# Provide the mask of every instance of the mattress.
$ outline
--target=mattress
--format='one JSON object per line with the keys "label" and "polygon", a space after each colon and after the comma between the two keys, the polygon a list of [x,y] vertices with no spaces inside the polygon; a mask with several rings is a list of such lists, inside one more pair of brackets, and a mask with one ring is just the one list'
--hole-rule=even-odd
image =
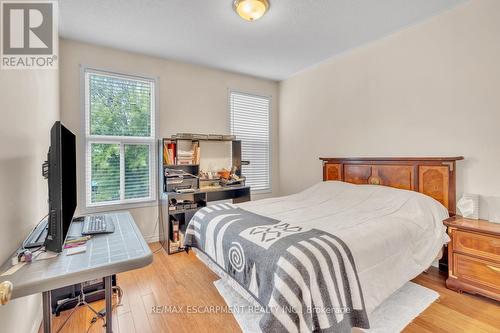
{"label": "mattress", "polygon": [[356,265],[368,315],[388,297],[407,282],[427,269],[433,262],[445,243],[449,241],[442,220],[448,217],[448,210],[437,201],[421,193],[373,185],[358,185],[334,181],[319,183],[299,193],[287,196],[248,202],[236,205],[244,210],[294,225],[325,231],[342,239],[350,249]]}

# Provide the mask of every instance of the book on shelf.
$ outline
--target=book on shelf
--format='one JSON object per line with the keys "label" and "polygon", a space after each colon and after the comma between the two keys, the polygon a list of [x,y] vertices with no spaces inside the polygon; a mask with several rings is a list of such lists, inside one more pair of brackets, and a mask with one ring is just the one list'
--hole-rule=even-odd
{"label": "book on shelf", "polygon": [[170,245],[170,252],[176,252],[180,250],[181,246],[180,247],[180,242],[171,242]]}
{"label": "book on shelf", "polygon": [[207,135],[205,134],[187,133],[178,133],[173,135],[172,134],[172,139],[181,140],[205,140],[207,139]]}
{"label": "book on shelf", "polygon": [[219,134],[208,134],[208,140],[223,140],[223,135]]}
{"label": "book on shelf", "polygon": [[176,241],[171,241],[170,244],[170,252],[176,252],[184,249],[183,247],[184,237],[185,237],[183,232],[180,230],[178,230],[178,237]]}
{"label": "book on shelf", "polygon": [[169,165],[196,165],[200,163],[200,157],[201,151],[200,146],[198,142],[194,142],[188,151],[189,147],[183,146],[184,150],[177,146],[175,142],[165,142],[163,149],[163,160],[164,164]]}
{"label": "book on shelf", "polygon": [[164,164],[168,164],[168,147],[167,143],[164,142],[163,147],[163,162]]}
{"label": "book on shelf", "polygon": [[173,220],[171,221],[172,227],[172,242],[178,242],[179,240],[179,221],[175,220]]}
{"label": "book on shelf", "polygon": [[178,159],[177,164],[178,165],[191,165],[193,161],[192,159],[188,159],[184,160],[182,159]]}
{"label": "book on shelf", "polygon": [[199,164],[200,162],[200,147],[198,143],[194,143],[193,146],[193,164]]}
{"label": "book on shelf", "polygon": [[194,153],[191,149],[191,151],[187,151],[179,150],[177,154],[178,159],[185,158],[193,158],[191,157],[195,154]]}
{"label": "book on shelf", "polygon": [[163,155],[164,159],[164,164],[171,165],[175,164],[176,154],[176,144],[172,142],[165,142],[164,145],[164,151]]}

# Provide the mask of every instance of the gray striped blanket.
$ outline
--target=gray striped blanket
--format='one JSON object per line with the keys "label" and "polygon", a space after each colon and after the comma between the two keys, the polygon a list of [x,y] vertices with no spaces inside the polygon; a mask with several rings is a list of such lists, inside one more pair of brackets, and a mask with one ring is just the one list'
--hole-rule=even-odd
{"label": "gray striped blanket", "polygon": [[259,324],[263,332],[351,332],[352,327],[368,328],[369,324],[355,264],[350,250],[341,239],[323,231],[292,225],[247,211],[230,204],[219,204],[203,208],[194,215],[186,230],[185,246],[194,247],[203,252],[256,299],[265,311]]}

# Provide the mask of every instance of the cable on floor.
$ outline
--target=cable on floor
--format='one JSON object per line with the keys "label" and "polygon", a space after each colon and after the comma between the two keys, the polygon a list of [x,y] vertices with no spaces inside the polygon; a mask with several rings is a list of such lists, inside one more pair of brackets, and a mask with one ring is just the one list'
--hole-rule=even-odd
{"label": "cable on floor", "polygon": [[[122,288],[118,286],[113,286],[115,287],[112,287],[113,294],[112,295],[117,297],[117,301],[116,303],[112,305],[112,311],[114,311],[117,307],[122,305],[122,298],[124,293]],[[104,308],[98,312],[96,316],[95,316],[91,319],[90,324],[86,331],[86,333],[88,333],[92,327],[98,320],[99,319],[103,320],[104,323],[105,321],[106,309]],[[103,326],[103,328],[106,324],[106,322]]]}

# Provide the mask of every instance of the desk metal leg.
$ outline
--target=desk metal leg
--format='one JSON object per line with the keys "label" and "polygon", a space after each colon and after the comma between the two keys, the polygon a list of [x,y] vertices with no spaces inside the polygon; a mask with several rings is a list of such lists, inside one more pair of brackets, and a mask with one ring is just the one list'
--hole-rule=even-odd
{"label": "desk metal leg", "polygon": [[42,293],[43,311],[43,332],[46,333],[51,333],[52,316],[51,315],[51,293],[50,291],[46,291]]}
{"label": "desk metal leg", "polygon": [[106,315],[106,333],[112,333],[112,276],[108,276],[104,278],[105,290],[105,295]]}

